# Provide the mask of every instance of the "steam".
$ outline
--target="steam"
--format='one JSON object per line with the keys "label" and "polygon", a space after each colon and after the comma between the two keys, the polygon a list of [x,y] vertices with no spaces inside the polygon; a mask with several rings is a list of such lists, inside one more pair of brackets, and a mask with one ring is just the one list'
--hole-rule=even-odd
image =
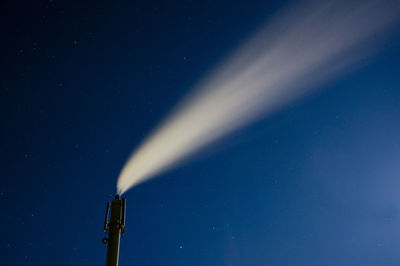
{"label": "steam", "polygon": [[379,39],[376,35],[394,24],[399,13],[399,1],[361,1],[354,3],[335,1],[316,1],[290,7],[278,14],[276,18],[270,22],[235,52],[208,77],[197,85],[154,132],[147,138],[131,156],[120,173],[117,185],[118,193],[124,193],[130,188],[156,176],[197,152],[209,144],[257,119],[264,117],[293,100],[308,93],[323,82],[343,74],[361,58],[369,54],[373,45]]}

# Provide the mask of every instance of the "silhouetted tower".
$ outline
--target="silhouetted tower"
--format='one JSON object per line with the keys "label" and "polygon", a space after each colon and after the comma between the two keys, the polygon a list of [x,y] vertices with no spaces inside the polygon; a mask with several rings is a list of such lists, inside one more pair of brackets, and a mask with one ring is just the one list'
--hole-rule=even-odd
{"label": "silhouetted tower", "polygon": [[[104,226],[104,231],[106,234],[108,230],[108,238],[106,237],[103,238],[103,243],[108,244],[107,251],[106,266],[118,266],[119,254],[120,238],[121,234],[124,235],[125,226],[126,208],[126,199],[124,198],[121,200],[119,195],[117,194],[111,204],[107,201],[107,206],[105,219]],[[109,218],[110,206],[111,208],[111,217],[109,221]]]}

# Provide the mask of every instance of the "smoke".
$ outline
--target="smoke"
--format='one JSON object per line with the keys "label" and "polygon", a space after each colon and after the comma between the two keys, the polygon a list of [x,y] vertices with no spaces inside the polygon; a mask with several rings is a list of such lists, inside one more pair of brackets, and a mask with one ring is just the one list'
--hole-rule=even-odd
{"label": "smoke", "polygon": [[118,193],[124,193],[130,188],[151,178],[172,167],[225,135],[275,111],[291,101],[308,93],[323,82],[338,76],[344,73],[372,51],[373,43],[379,42],[379,34],[395,23],[399,12],[399,1],[362,1],[349,3],[345,1],[315,1],[289,7],[277,14],[276,18],[270,21],[260,31],[250,38],[199,84],[182,101],[155,131],[146,139],[131,156],[120,173],[117,185]]}

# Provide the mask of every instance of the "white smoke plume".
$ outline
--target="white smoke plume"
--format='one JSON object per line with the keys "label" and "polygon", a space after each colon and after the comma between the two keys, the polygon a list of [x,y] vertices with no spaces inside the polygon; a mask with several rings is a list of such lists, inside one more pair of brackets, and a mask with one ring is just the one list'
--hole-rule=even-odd
{"label": "white smoke plume", "polygon": [[357,60],[370,54],[373,46],[378,42],[381,35],[377,35],[396,23],[399,15],[400,1],[326,1],[304,2],[281,11],[256,34],[247,41],[192,90],[163,122],[139,147],[131,156],[120,173],[117,185],[118,193],[123,193],[132,187],[156,176],[197,152],[209,144],[257,119],[264,117],[293,100],[304,95],[323,82],[343,74],[351,66],[355,66]]}

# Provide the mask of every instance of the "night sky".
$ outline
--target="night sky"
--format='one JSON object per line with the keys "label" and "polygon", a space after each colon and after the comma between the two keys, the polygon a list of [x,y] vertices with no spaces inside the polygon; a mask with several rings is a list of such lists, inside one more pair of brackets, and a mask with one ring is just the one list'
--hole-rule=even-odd
{"label": "night sky", "polygon": [[[2,121],[0,142],[1,168],[0,199],[0,224],[2,229],[0,243],[1,265],[105,265],[106,247],[101,241],[106,203],[114,198],[119,172],[130,154],[191,88],[246,38],[286,5],[288,1],[55,1],[2,1],[0,5],[1,53],[0,105]],[[128,191],[126,234],[121,238],[120,265],[400,265],[400,29],[389,30],[374,56],[367,57],[349,73],[320,87],[317,92],[236,133],[190,161]]]}

